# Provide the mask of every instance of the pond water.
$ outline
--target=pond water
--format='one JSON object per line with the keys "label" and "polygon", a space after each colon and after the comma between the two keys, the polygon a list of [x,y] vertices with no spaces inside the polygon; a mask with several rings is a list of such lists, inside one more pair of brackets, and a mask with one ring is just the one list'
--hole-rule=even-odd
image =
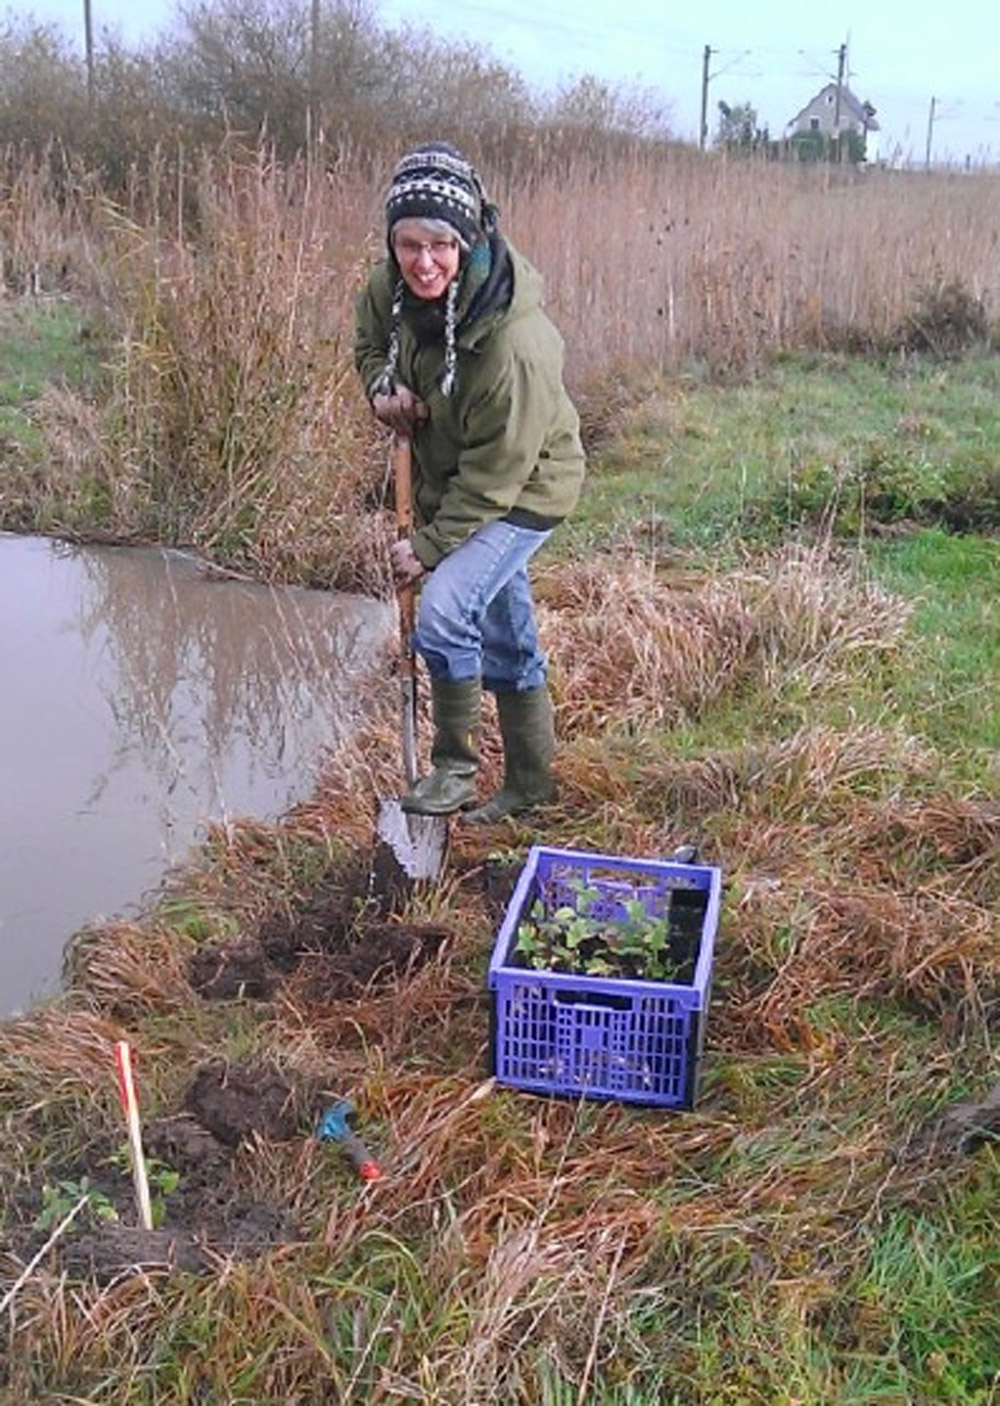
{"label": "pond water", "polygon": [[0,1018],[58,989],[63,947],[76,930],[102,918],[135,916],[170,866],[183,860],[207,823],[242,816],[275,819],[311,790],[324,750],[351,731],[392,624],[390,607],[366,598],[210,578],[191,557],[158,549],[69,547],[43,538],[0,537]]}

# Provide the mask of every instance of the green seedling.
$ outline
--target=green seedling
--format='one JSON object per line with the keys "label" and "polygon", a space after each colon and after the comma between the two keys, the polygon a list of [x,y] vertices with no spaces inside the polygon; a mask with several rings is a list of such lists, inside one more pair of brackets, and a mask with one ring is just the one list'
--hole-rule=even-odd
{"label": "green seedling", "polygon": [[598,977],[677,981],[680,968],[670,957],[668,919],[651,915],[640,897],[625,899],[620,905],[623,916],[610,920],[597,909],[603,896],[597,888],[577,882],[570,885],[574,901],[563,904],[548,914],[544,901],[538,897],[518,926],[514,951],[515,959],[532,969]]}
{"label": "green seedling", "polygon": [[117,1210],[108,1197],[91,1185],[88,1177],[84,1176],[78,1181],[62,1179],[54,1184],[46,1183],[42,1189],[42,1209],[33,1222],[34,1229],[45,1233],[60,1223],[83,1198],[87,1203],[86,1210],[93,1220],[99,1223],[116,1223],[119,1218]]}
{"label": "green seedling", "polygon": [[[150,1204],[154,1228],[161,1228],[166,1216],[166,1198],[176,1192],[181,1182],[181,1173],[174,1168],[154,1157],[147,1157],[145,1161],[146,1176],[150,1191]],[[130,1153],[128,1143],[123,1143],[116,1152],[108,1159],[109,1163],[124,1172],[130,1172],[131,1168]]]}

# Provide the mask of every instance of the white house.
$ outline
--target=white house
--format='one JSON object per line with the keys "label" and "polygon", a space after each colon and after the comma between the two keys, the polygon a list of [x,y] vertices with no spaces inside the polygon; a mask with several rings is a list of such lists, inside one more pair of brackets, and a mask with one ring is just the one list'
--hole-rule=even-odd
{"label": "white house", "polygon": [[846,85],[831,82],[819,91],[810,101],[787,125],[785,136],[791,138],[798,134],[817,132],[827,137],[836,137],[848,132],[853,132],[860,136],[864,144],[865,158],[870,161],[877,158],[879,124],[875,119],[876,108],[869,102],[859,100]]}

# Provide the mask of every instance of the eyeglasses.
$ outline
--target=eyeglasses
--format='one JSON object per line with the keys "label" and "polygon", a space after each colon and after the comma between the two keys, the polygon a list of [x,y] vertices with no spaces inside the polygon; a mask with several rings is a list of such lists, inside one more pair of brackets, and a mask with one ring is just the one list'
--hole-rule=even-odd
{"label": "eyeglasses", "polygon": [[394,241],[393,247],[397,256],[409,260],[416,260],[426,250],[434,260],[447,259],[458,246],[458,240],[445,238],[423,241],[418,241],[405,237]]}

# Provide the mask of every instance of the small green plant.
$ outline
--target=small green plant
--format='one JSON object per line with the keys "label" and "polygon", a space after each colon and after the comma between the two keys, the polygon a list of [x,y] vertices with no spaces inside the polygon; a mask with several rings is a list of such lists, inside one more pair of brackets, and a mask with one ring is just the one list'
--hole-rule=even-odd
{"label": "small green plant", "polygon": [[87,1203],[86,1209],[92,1220],[101,1223],[113,1223],[119,1220],[117,1209],[107,1196],[92,1186],[88,1177],[84,1176],[78,1180],[60,1180],[54,1184],[46,1183],[42,1189],[42,1209],[33,1222],[33,1229],[47,1233],[64,1219],[83,1198]]}
{"label": "small green plant", "polygon": [[220,940],[235,936],[239,929],[238,921],[233,915],[203,906],[199,903],[178,898],[168,898],[159,906],[158,915],[163,923],[178,933],[198,943]]}
{"label": "small green plant", "polygon": [[514,959],[533,969],[595,977],[626,978],[673,982],[681,978],[681,965],[671,956],[669,919],[651,915],[641,898],[623,899],[618,916],[609,918],[596,909],[602,897],[599,889],[577,882],[571,885],[574,902],[561,905],[549,913],[542,898],[536,899],[518,925]]}
{"label": "small green plant", "polygon": [[485,860],[486,864],[499,868],[519,866],[523,861],[523,857],[518,852],[506,849],[493,849],[488,852]]}
{"label": "small green plant", "polygon": [[[166,1212],[166,1198],[178,1190],[181,1180],[181,1174],[176,1169],[154,1157],[146,1157],[145,1162],[146,1177],[150,1190],[150,1203],[154,1228],[158,1228],[164,1223]],[[107,1160],[110,1164],[125,1172],[131,1172],[130,1152],[128,1143],[123,1143],[116,1152]]]}

